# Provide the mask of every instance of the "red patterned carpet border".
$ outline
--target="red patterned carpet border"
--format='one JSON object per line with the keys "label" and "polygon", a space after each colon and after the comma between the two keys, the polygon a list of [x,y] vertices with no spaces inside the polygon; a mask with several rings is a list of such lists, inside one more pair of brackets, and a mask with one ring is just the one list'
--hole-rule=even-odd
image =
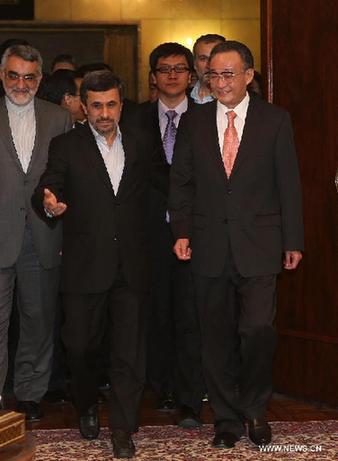
{"label": "red patterned carpet border", "polygon": [[[214,449],[210,444],[213,434],[213,426],[205,425],[200,430],[183,430],[175,426],[144,426],[134,437],[137,453],[134,461],[216,461],[220,460],[239,461],[282,461],[292,459],[292,461],[304,460],[309,461],[336,461],[338,457],[338,421],[318,421],[314,422],[272,422],[273,439],[268,452],[260,452],[245,436],[236,444],[235,448],[224,450]],[[98,440],[88,441],[81,439],[78,430],[74,429],[33,431],[36,441],[36,461],[108,461],[113,460],[112,450],[108,428],[103,428]]]}

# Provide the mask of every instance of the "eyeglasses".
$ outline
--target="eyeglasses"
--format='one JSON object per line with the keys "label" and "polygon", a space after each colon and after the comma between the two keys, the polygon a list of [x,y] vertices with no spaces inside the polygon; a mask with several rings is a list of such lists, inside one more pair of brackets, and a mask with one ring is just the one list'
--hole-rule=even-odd
{"label": "eyeglasses", "polygon": [[226,81],[230,82],[234,80],[237,75],[243,74],[247,71],[245,69],[244,71],[236,73],[231,71],[226,71],[219,73],[212,71],[206,73],[206,77],[208,80],[213,82],[219,79],[221,79],[222,82]]}
{"label": "eyeglasses", "polygon": [[29,74],[21,75],[15,72],[11,71],[7,72],[6,71],[5,75],[7,79],[13,82],[17,82],[21,79],[25,82],[29,83],[33,83],[34,82],[38,79],[38,75],[34,74]]}
{"label": "eyeglasses", "polygon": [[168,66],[162,66],[158,68],[154,69],[158,72],[164,74],[169,74],[173,71],[176,73],[184,73],[190,70],[189,69],[189,68],[183,65],[178,65],[172,66],[166,65]]}

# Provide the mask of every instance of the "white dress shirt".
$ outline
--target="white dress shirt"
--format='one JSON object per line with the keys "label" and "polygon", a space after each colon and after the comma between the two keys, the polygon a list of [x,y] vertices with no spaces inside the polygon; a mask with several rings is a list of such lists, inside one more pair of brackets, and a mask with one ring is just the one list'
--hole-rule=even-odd
{"label": "white dress shirt", "polygon": [[237,114],[234,120],[234,124],[237,131],[239,143],[241,142],[244,127],[250,98],[247,92],[242,101],[234,108],[228,108],[223,104],[217,101],[217,126],[219,142],[220,150],[223,153],[224,132],[228,125],[228,118],[226,112],[233,111]]}
{"label": "white dress shirt", "polygon": [[176,107],[172,108],[167,107],[159,98],[158,103],[159,124],[160,128],[162,141],[168,121],[168,117],[166,116],[166,112],[169,110],[174,110],[178,115],[174,118],[174,123],[177,128],[182,114],[187,111],[188,105],[188,99],[189,98],[185,97],[182,102],[177,105]]}
{"label": "white dress shirt", "polygon": [[12,136],[15,148],[23,170],[26,174],[30,163],[36,135],[36,125],[34,105],[34,98],[31,102],[24,106],[19,106],[12,103],[6,96],[5,98],[6,104]]}
{"label": "white dress shirt", "polygon": [[101,154],[103,159],[111,182],[115,195],[117,194],[123,172],[124,168],[125,160],[125,155],[122,143],[122,135],[118,126],[117,133],[113,143],[111,147],[109,147],[105,137],[96,131],[94,127],[89,123],[89,125],[92,131]]}

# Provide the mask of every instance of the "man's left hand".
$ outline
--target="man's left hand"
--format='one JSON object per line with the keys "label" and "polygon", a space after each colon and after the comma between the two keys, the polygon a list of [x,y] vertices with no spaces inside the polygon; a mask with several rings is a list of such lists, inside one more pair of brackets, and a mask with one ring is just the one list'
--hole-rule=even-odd
{"label": "man's left hand", "polygon": [[290,270],[296,269],[298,265],[302,258],[302,253],[299,251],[286,251],[284,256],[284,260],[283,264],[285,269]]}

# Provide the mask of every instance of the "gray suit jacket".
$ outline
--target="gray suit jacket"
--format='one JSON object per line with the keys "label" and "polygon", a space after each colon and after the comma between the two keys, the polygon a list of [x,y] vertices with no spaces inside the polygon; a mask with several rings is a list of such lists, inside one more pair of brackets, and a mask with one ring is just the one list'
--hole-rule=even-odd
{"label": "gray suit jacket", "polygon": [[71,126],[71,120],[68,112],[58,106],[42,100],[35,98],[36,134],[31,160],[27,171],[25,175],[17,155],[12,137],[5,100],[1,97],[0,102],[0,268],[9,267],[16,262],[21,248],[26,221],[32,230],[34,243],[40,262],[45,269],[57,266],[60,262],[61,240],[61,223],[56,222],[53,227],[49,226],[33,209],[31,205],[31,197],[46,166],[48,155],[49,142],[54,137],[69,130]]}

